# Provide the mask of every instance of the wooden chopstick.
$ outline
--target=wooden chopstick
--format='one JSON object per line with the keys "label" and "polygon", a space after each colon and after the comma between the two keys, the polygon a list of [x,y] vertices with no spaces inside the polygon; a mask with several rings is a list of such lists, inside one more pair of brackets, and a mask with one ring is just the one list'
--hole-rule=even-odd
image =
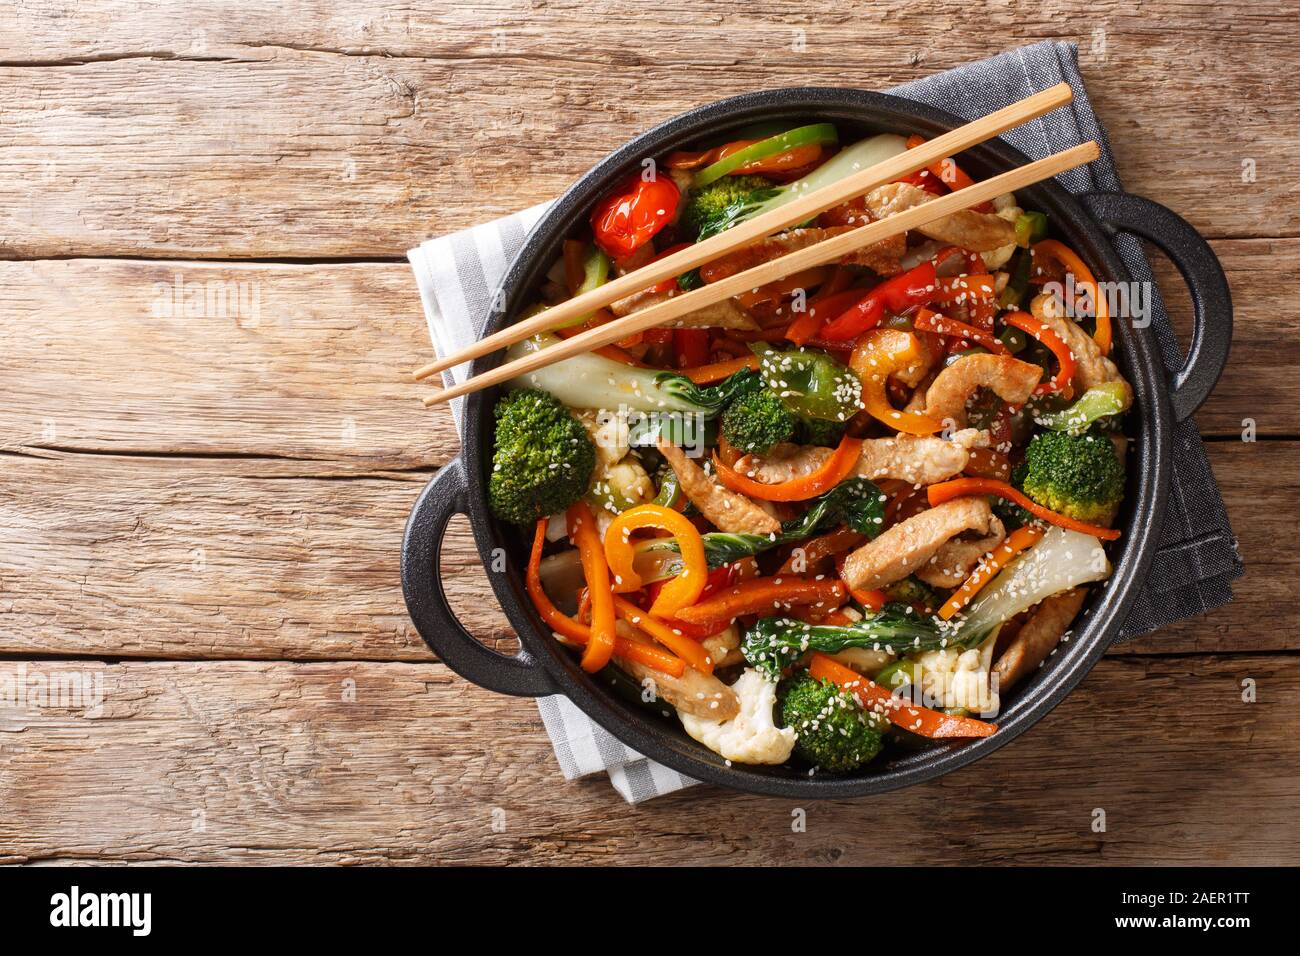
{"label": "wooden chopstick", "polygon": [[854,251],[1056,175],[1067,170],[1099,158],[1098,143],[1091,141],[921,204],[713,283],[579,334],[553,346],[534,352],[423,399],[426,408],[498,384],[653,327],[668,324],[688,313],[774,281],[795,272],[842,258]]}
{"label": "wooden chopstick", "polygon": [[812,217],[825,210],[958,153],[1072,101],[1072,89],[1064,82],[941,135],[880,163],[793,200],[780,207],[549,308],[535,316],[513,324],[449,356],[437,360],[412,373],[416,381],[527,338],[604,307],[617,300],[687,272],[736,249]]}

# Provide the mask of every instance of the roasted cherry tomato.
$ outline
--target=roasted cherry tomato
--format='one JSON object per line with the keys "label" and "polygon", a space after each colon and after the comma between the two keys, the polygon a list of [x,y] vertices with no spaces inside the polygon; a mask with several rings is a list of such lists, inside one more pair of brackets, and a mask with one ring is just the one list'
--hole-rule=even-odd
{"label": "roasted cherry tomato", "polygon": [[613,259],[622,259],[630,255],[647,242],[673,219],[680,199],[680,191],[669,176],[660,176],[647,180],[635,174],[599,202],[592,213],[591,222],[595,242]]}

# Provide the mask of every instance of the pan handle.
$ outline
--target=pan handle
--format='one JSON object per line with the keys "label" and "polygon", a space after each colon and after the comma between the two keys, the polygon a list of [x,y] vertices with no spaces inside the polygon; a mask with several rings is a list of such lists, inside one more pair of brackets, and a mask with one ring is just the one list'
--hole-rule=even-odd
{"label": "pan handle", "polygon": [[1185,220],[1164,206],[1143,197],[1117,192],[1096,192],[1077,197],[1109,234],[1127,232],[1151,241],[1166,254],[1179,270],[1190,291],[1193,307],[1193,336],[1184,364],[1172,377],[1169,391],[1174,420],[1179,423],[1190,417],[1209,396],[1227,364],[1233,329],[1233,313],[1229,287],[1218,259],[1206,240]]}
{"label": "pan handle", "polygon": [[467,479],[459,457],[441,469],[424,489],[408,520],[401,553],[401,577],[406,604],[416,628],[434,653],[457,674],[486,689],[515,696],[541,696],[556,693],[556,687],[537,661],[522,648],[515,656],[504,655],[481,644],[468,632],[451,609],[442,584],[440,558],[447,525],[454,515],[467,513]]}

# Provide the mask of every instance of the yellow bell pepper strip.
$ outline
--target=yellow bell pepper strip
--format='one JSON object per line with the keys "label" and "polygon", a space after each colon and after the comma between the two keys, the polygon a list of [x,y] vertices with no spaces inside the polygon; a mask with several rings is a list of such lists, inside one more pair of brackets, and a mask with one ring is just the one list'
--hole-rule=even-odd
{"label": "yellow bell pepper strip", "polygon": [[1035,257],[1042,256],[1057,260],[1074,278],[1075,286],[1087,292],[1092,300],[1095,318],[1095,329],[1093,337],[1103,355],[1108,355],[1112,346],[1113,330],[1106,297],[1102,294],[1092,273],[1075,252],[1057,240],[1045,239],[1033,245],[1032,252]]}
{"label": "yellow bell pepper strip", "polygon": [[615,616],[609,570],[592,513],[586,503],[580,501],[571,506],[565,514],[569,537],[578,548],[580,559],[591,600],[591,638],[584,650],[581,663],[584,670],[593,673],[607,665],[613,654],[616,641]]}
{"label": "yellow bell pepper strip", "polygon": [[644,504],[624,511],[615,518],[606,531],[604,543],[604,558],[614,577],[614,590],[623,593],[640,590],[642,582],[633,565],[635,550],[630,537],[634,531],[650,528],[666,531],[676,539],[682,562],[682,571],[662,588],[649,610],[650,614],[660,618],[673,617],[682,609],[696,602],[706,586],[709,572],[702,536],[694,525],[678,511],[657,504]]}
{"label": "yellow bell pepper strip", "polygon": [[862,381],[862,401],[865,409],[870,415],[898,431],[914,435],[930,435],[942,429],[942,423],[921,413],[899,411],[890,404],[887,394],[887,380],[890,375],[925,361],[925,355],[920,340],[910,330],[890,328],[876,328],[863,335],[851,356],[849,364]]}
{"label": "yellow bell pepper strip", "polygon": [[779,483],[763,483],[741,474],[725,464],[715,451],[713,459],[717,478],[726,488],[755,499],[779,502],[791,502],[808,500],[828,491],[851,474],[861,454],[862,440],[852,437],[846,433],[831,456],[810,474]]}
{"label": "yellow bell pepper strip", "polygon": [[1044,530],[1037,525],[1027,524],[1015,530],[1005,541],[983,557],[969,577],[949,598],[936,614],[943,620],[949,620],[959,611],[970,602],[973,597],[1016,556],[1038,542],[1044,536]]}
{"label": "yellow bell pepper strip", "polygon": [[1049,325],[1023,311],[1013,311],[1003,315],[1002,319],[1005,324],[1024,331],[1045,345],[1054,355],[1058,364],[1058,371],[1047,381],[1035,386],[1035,394],[1041,394],[1059,392],[1068,397],[1072,393],[1071,382],[1075,374],[1077,366],[1072,350]]}
{"label": "yellow bell pepper strip", "polygon": [[927,495],[931,508],[956,498],[975,495],[994,495],[1016,503],[1047,523],[1093,536],[1106,541],[1116,540],[1122,535],[1120,530],[1090,524],[1050,510],[1038,504],[1006,481],[986,478],[963,477],[928,486]]}
{"label": "yellow bell pepper strip", "polygon": [[700,643],[661,621],[624,598],[615,595],[614,600],[615,611],[618,616],[668,648],[695,670],[708,674],[713,672],[714,663]]}
{"label": "yellow bell pepper strip", "polygon": [[[548,520],[542,517],[537,524],[526,575],[526,588],[535,607],[546,625],[553,631],[581,645],[590,645],[591,629],[561,612],[551,601],[543,588],[540,577],[540,566]],[[682,660],[653,646],[630,641],[616,635],[613,654],[677,677],[682,676],[686,667]]]}
{"label": "yellow bell pepper strip", "polygon": [[899,728],[933,739],[991,736],[998,728],[995,724],[968,717],[948,714],[911,704],[895,696],[885,688],[820,652],[814,652],[808,670],[814,678],[830,680],[842,689],[855,695],[864,708],[884,714]]}
{"label": "yellow bell pepper strip", "polygon": [[746,614],[771,614],[793,605],[824,605],[829,611],[842,605],[847,595],[846,587],[841,581],[828,579],[820,580],[804,578],[761,577],[739,583],[679,612],[678,616],[688,623],[698,624],[727,621]]}

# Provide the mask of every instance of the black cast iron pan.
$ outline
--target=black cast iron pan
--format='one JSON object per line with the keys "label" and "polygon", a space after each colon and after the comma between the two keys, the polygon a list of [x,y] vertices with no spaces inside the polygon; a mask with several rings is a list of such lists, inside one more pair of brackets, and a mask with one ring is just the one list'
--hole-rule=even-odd
{"label": "black cast iron pan", "polygon": [[[1119,522],[1125,533],[1111,553],[1116,569],[1109,580],[1095,587],[1073,634],[1031,679],[1004,697],[998,732],[989,738],[888,757],[850,775],[815,774],[785,767],[730,765],[685,735],[678,723],[615,696],[579,667],[575,658],[551,637],[531,606],[522,584],[528,546],[518,528],[502,525],[488,511],[485,486],[492,452],[492,413],[499,391],[493,388],[467,397],[462,454],[433,478],[412,511],[402,549],[401,572],[407,607],[425,642],[455,672],[488,689],[521,697],[562,693],[626,745],[690,777],[744,791],[801,798],[845,798],[885,792],[937,777],[982,757],[1032,727],[1083,679],[1115,637],[1151,566],[1169,488],[1171,429],[1194,412],[1211,392],[1227,361],[1232,327],[1231,298],[1219,262],[1204,239],[1182,218],[1154,202],[1122,192],[1072,195],[1052,181],[1019,191],[1020,205],[1048,213],[1054,234],[1081,255],[1099,281],[1126,282],[1132,280],[1108,238],[1120,230],[1150,240],[1172,258],[1191,291],[1195,330],[1184,366],[1171,376],[1164,371],[1152,330],[1117,320],[1115,358],[1136,392],[1126,429],[1132,441],[1126,503]],[[548,210],[512,263],[495,300],[504,308],[490,317],[485,334],[497,330],[524,306],[566,237],[580,232],[593,203],[645,158],[728,138],[727,133],[758,122],[836,122],[845,143],[882,131],[931,138],[963,124],[958,117],[899,98],[857,90],[792,88],[749,94],[711,104],[673,118],[623,146],[587,173]],[[466,631],[449,608],[439,575],[439,557],[446,525],[455,514],[467,514],[486,568],[499,547],[511,556],[504,573],[489,573],[496,595],[519,636],[522,650],[512,658],[485,648]],[[982,179],[1030,160],[997,139],[962,153],[962,166]],[[498,365],[500,353],[474,361],[473,375]]]}

